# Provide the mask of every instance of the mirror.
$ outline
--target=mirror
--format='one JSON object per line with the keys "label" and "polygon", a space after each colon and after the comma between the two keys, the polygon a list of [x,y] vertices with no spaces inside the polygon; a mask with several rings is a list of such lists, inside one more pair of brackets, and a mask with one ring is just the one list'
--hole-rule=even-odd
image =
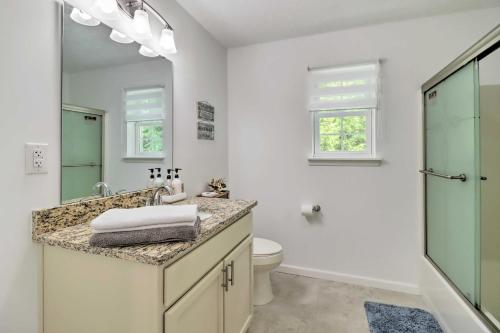
{"label": "mirror", "polygon": [[[102,23],[92,26],[77,23],[78,18],[72,17],[73,7],[65,2],[63,19],[62,66],[61,157],[61,199],[63,203],[92,197],[139,190],[147,187],[150,181],[150,168],[156,176],[160,167],[165,174],[167,168],[172,168],[172,63],[161,57],[148,57],[138,53],[140,45],[134,42],[126,44],[109,39],[112,29]],[[125,41],[123,35],[117,35],[113,32],[115,40]]]}

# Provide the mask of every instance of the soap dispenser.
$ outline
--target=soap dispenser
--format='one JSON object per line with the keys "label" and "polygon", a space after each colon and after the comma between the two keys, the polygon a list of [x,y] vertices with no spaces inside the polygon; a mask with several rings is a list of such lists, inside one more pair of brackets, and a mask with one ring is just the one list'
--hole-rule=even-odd
{"label": "soap dispenser", "polygon": [[171,176],[172,169],[167,169],[167,175],[165,185],[169,187],[172,187],[172,174]]}
{"label": "soap dispenser", "polygon": [[175,173],[174,179],[172,182],[172,186],[174,194],[179,194],[184,192],[184,185],[182,181],[179,177],[179,173],[178,172],[183,169],[177,168],[174,169]]}
{"label": "soap dispenser", "polygon": [[154,169],[148,169],[150,172],[150,177],[149,175],[150,180],[148,186],[148,188],[154,188],[155,186],[155,180]]}
{"label": "soap dispenser", "polygon": [[163,186],[164,182],[161,175],[161,168],[156,168],[157,172],[157,173],[156,177],[154,181],[154,185],[155,187],[159,187]]}

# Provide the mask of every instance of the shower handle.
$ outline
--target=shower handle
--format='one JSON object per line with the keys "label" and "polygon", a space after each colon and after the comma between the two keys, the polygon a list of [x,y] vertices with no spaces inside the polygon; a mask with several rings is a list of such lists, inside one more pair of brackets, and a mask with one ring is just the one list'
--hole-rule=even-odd
{"label": "shower handle", "polygon": [[430,169],[419,170],[419,172],[424,174],[434,176],[451,180],[459,180],[463,182],[465,182],[467,179],[466,175],[462,173],[462,174],[457,175],[453,176],[454,175],[448,175],[435,172],[432,168]]}

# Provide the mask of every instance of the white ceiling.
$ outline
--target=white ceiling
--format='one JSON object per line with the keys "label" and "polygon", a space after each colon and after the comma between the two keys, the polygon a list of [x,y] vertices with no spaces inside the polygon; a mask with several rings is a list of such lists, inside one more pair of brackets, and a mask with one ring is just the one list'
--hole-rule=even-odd
{"label": "white ceiling", "polygon": [[283,39],[361,26],[426,16],[438,15],[467,10],[500,6],[500,0],[176,0],[183,7],[217,39],[225,46],[232,47]]}

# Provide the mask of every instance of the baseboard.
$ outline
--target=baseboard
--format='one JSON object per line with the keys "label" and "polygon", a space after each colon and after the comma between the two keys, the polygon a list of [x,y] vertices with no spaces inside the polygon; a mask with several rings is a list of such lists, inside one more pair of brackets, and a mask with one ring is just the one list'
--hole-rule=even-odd
{"label": "baseboard", "polygon": [[394,281],[378,279],[335,272],[315,269],[290,265],[281,265],[275,270],[279,272],[298,275],[315,278],[364,286],[389,290],[414,294],[421,294],[418,286],[414,284],[410,284]]}

